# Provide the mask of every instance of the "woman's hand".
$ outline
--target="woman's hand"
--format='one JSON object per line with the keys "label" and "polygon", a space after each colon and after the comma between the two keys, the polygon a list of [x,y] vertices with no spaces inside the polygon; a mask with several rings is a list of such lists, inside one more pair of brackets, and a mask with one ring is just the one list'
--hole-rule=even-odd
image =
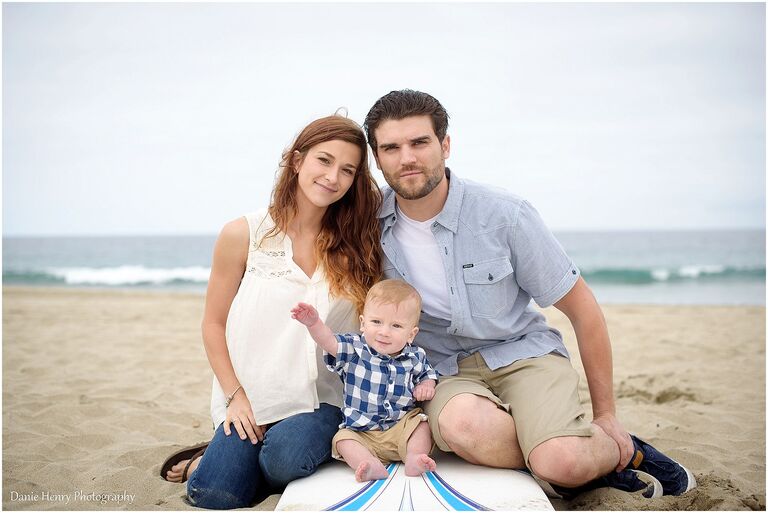
{"label": "woman's hand", "polygon": [[229,436],[231,432],[230,424],[232,424],[242,440],[249,438],[254,445],[263,440],[264,436],[264,429],[256,423],[251,407],[250,402],[247,397],[244,390],[240,389],[235,395],[227,408],[227,413],[223,427],[225,435]]}

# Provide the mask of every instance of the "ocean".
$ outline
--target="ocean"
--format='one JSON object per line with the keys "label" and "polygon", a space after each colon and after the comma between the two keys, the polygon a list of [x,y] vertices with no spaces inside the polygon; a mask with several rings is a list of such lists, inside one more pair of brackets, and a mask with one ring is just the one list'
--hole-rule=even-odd
{"label": "ocean", "polygon": [[[579,267],[601,303],[658,304],[694,304],[765,305],[765,230],[734,230],[726,231],[573,232],[555,232],[557,238]],[[127,236],[123,237],[3,237],[3,284],[8,285],[148,289],[204,293],[209,273],[215,236]]]}

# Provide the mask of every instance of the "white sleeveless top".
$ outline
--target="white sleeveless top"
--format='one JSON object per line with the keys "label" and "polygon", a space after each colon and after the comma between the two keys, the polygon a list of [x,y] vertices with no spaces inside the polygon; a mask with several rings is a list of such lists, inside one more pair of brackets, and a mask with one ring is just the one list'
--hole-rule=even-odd
{"label": "white sleeveless top", "polygon": [[[329,286],[319,265],[312,277],[308,277],[292,259],[292,244],[290,238],[280,233],[261,242],[262,236],[275,225],[265,209],[245,216],[250,227],[250,244],[245,273],[229,311],[226,328],[226,340],[229,353],[236,375],[249,398],[255,419],[259,425],[275,422],[299,413],[311,412],[323,402],[342,407],[342,385],[337,375],[327,370],[322,359],[322,351],[312,339],[305,326],[291,318],[290,310],[300,301],[312,304],[333,332],[355,332],[359,325],[354,305],[348,299],[337,299],[330,296]],[[211,403],[211,413],[215,430],[226,418],[226,394],[214,374]]]}

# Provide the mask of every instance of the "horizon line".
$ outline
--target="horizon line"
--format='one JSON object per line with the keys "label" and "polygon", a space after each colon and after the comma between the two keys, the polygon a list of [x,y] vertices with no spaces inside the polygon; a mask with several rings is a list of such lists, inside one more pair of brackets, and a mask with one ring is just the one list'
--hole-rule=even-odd
{"label": "horizon line", "polygon": [[[617,228],[550,228],[553,233],[637,233],[660,232],[670,233],[677,232],[754,231],[766,231],[766,225],[761,226],[701,227],[669,227]],[[218,233],[210,232],[206,233],[198,232],[172,232],[144,233],[69,233],[65,234],[37,233],[2,233],[2,239],[61,238],[115,238],[148,237],[217,237]]]}

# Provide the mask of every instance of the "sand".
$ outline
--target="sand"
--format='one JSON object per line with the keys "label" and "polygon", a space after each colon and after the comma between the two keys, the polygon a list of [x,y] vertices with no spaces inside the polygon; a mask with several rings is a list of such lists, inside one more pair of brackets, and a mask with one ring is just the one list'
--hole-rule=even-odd
{"label": "sand", "polygon": [[[184,500],[185,486],[161,480],[158,469],[165,457],[175,449],[211,438],[212,428],[208,410],[211,375],[199,333],[204,297],[183,293],[56,289],[5,287],[3,293],[3,508],[13,510],[171,510],[192,509]],[[765,510],[765,307],[711,307],[605,306],[605,312],[613,342],[618,415],[626,427],[691,468],[701,485],[685,496],[648,500],[636,495],[605,489],[586,493],[569,502],[553,501],[556,509],[667,510]],[[578,352],[567,319],[552,308],[544,313],[565,334],[570,351]],[[272,510],[279,497],[273,494],[255,509]],[[582,397],[587,398],[586,382],[582,382]]]}

